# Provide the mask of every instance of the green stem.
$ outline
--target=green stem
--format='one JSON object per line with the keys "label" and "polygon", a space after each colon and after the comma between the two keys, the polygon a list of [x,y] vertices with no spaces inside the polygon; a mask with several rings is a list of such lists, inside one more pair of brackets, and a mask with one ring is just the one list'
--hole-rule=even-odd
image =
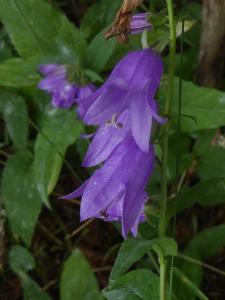
{"label": "green stem", "polygon": [[[171,109],[173,96],[174,82],[174,68],[175,64],[176,44],[176,30],[174,16],[173,4],[173,0],[167,0],[167,5],[169,22],[170,32],[170,44],[169,51],[170,49],[169,59],[169,63],[168,84],[165,105],[165,112],[164,110],[165,115],[169,117],[171,113]],[[167,122],[163,129],[162,152],[162,170],[161,187],[162,191],[160,208],[159,231],[159,237],[162,238],[166,235],[166,212],[167,208],[168,192],[167,188],[168,184],[167,179],[168,152],[168,140],[169,136],[170,122]],[[166,300],[166,258],[164,256],[159,259],[160,265],[160,300]]]}
{"label": "green stem", "polygon": [[166,269],[167,267],[166,262],[164,259],[161,263],[160,261],[160,300],[162,300],[166,299]]}

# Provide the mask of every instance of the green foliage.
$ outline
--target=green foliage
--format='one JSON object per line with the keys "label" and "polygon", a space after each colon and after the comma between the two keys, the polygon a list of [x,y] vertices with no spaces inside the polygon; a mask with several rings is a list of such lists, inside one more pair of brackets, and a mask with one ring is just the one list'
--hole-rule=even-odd
{"label": "green foliage", "polygon": [[20,275],[21,279],[23,288],[23,299],[26,300],[51,300],[51,299],[47,293],[42,290],[34,280],[33,280],[27,275],[23,273]]}
{"label": "green foliage", "polygon": [[26,148],[27,144],[28,132],[28,115],[26,103],[22,97],[14,93],[2,91],[0,91],[0,113],[2,114],[5,121],[8,132],[15,146],[19,149]]}
{"label": "green foliage", "polygon": [[35,268],[35,262],[33,257],[26,248],[23,247],[18,245],[14,245],[10,250],[9,255],[9,262],[11,267],[14,272],[27,272]]}
{"label": "green foliage", "polygon": [[213,178],[208,180],[200,182],[194,186],[189,188],[183,189],[181,193],[177,195],[177,197],[173,199],[173,202],[169,205],[168,209],[167,214],[169,218],[173,216],[175,208],[173,203],[176,202],[176,214],[182,211],[196,203],[203,205],[214,205],[224,203],[225,199],[225,178]]}
{"label": "green foliage", "polygon": [[[141,48],[141,35],[130,36],[127,45],[118,45],[115,38],[105,40],[104,33],[113,20],[122,0],[78,1],[74,10],[74,1],[52,0],[0,0],[0,18],[2,26],[0,30],[0,97],[1,131],[0,136],[1,190],[6,216],[6,228],[9,223],[13,238],[7,238],[10,248],[8,257],[10,267],[20,279],[24,300],[51,300],[50,296],[40,287],[50,285],[56,268],[62,273],[60,281],[54,274],[53,285],[56,278],[55,291],[59,281],[60,289],[60,300],[98,300],[102,299],[96,278],[84,254],[79,249],[65,255],[65,251],[80,245],[83,252],[89,251],[95,267],[101,269],[99,256],[107,249],[105,245],[90,244],[89,232],[85,224],[79,231],[79,236],[69,241],[69,233],[78,223],[78,210],[71,203],[62,207],[54,202],[53,191],[62,194],[74,189],[80,181],[80,176],[84,181],[90,171],[84,171],[80,165],[87,147],[87,142],[78,138],[84,129],[82,122],[77,119],[75,109],[65,110],[50,108],[50,98],[36,87],[41,78],[38,69],[40,64],[52,63],[67,64],[71,81],[84,84],[89,81],[98,84],[102,84],[118,60],[129,51]],[[197,203],[204,213],[205,206],[224,204],[225,198],[225,169],[224,165],[225,149],[224,130],[218,128],[225,125],[225,93],[216,89],[197,86],[193,82],[199,53],[198,49],[201,27],[202,5],[192,2],[187,4],[184,27],[185,33],[182,37],[182,23],[183,13],[177,5],[177,38],[184,41],[183,70],[180,69],[180,46],[177,47],[176,78],[175,82],[172,115],[167,117],[171,120],[172,126],[169,136],[169,159],[167,172],[169,184],[168,192],[171,197],[168,207],[167,220]],[[140,231],[145,238],[129,238],[123,242],[111,271],[109,284],[102,293],[107,300],[159,300],[159,276],[152,271],[158,271],[158,263],[155,257],[163,254],[168,257],[168,266],[173,255],[175,263],[173,291],[174,299],[185,300],[208,299],[201,291],[204,271],[200,262],[205,261],[220,253],[225,244],[225,225],[219,225],[204,229],[199,233],[195,233],[191,241],[185,239],[184,255],[197,259],[200,263],[196,265],[182,260],[178,253],[177,243],[171,238],[157,239],[157,233],[159,200],[161,196],[160,179],[160,162],[151,179],[149,209],[150,220],[143,225]],[[168,58],[166,54],[169,41],[169,32],[167,11],[163,0],[152,0],[149,4],[151,12],[150,18],[154,28],[151,32],[146,33],[148,42],[156,51],[163,52],[165,67],[165,76],[158,94],[161,109],[165,104],[165,89],[167,85]],[[58,211],[58,217],[50,210],[43,209],[44,218],[47,224],[45,234],[52,241],[57,243],[53,245],[38,232],[33,237],[43,203],[49,208],[54,207],[54,211]],[[177,134],[179,91],[179,75],[184,79],[182,86],[181,133]],[[161,136],[156,129],[157,156],[161,157]],[[107,274],[100,272],[97,277],[104,286]],[[54,272],[49,272],[48,265],[51,260],[54,266]],[[140,9],[148,10],[147,1]],[[107,231],[103,241],[110,239]],[[70,255],[64,263],[62,258],[66,255]],[[178,179],[179,192],[175,193]],[[58,221],[51,227],[54,217]],[[69,20],[65,15],[62,10],[68,12]],[[212,223],[219,224],[221,217]],[[37,282],[32,279],[30,270],[35,277]],[[50,206],[49,195],[53,195]],[[177,175],[177,158],[179,166]]]}
{"label": "green foliage", "polygon": [[[191,82],[183,81],[182,96],[182,109],[181,113],[182,117],[181,126],[182,131],[188,132],[200,130],[205,129],[217,128],[220,126],[224,125],[225,115],[225,93],[211,88],[206,88],[197,86]],[[172,116],[171,115],[172,119],[176,120],[178,112],[179,90],[179,82],[178,78],[175,82],[174,97]],[[159,94],[160,100],[162,103],[165,95],[164,88],[162,88]]]}
{"label": "green foliage", "polygon": [[85,257],[80,250],[76,249],[67,260],[64,265],[63,271],[60,284],[60,288],[61,300],[72,300],[76,299],[89,300],[100,300],[100,294],[97,282],[95,277],[88,262]]}
{"label": "green foliage", "polygon": [[179,270],[180,269],[175,268],[174,271],[175,274],[186,287],[190,290],[191,290],[192,294],[198,297],[198,299],[203,300],[209,300],[201,291],[186,275]]}
{"label": "green foliage", "polygon": [[[218,226],[217,226],[207,229],[195,236],[189,244],[187,250],[188,252],[192,252],[199,253],[199,254],[203,260],[205,260],[215,255],[220,251],[221,251],[225,244],[225,234],[224,236],[225,229],[225,225],[223,224]],[[213,244],[211,241],[213,238]]]}
{"label": "green foliage", "polygon": [[33,157],[31,153],[25,150],[19,152],[14,155],[7,161],[3,174],[2,188],[4,204],[6,209],[7,216],[9,220],[13,234],[16,236],[20,236],[25,243],[29,246],[30,245],[33,233],[39,214],[41,210],[41,198],[38,191],[34,180]]}
{"label": "green foliage", "polygon": [[30,278],[30,277],[25,273],[35,268],[35,263],[34,259],[31,254],[30,254],[26,248],[16,245],[18,246],[14,246],[10,249],[9,258],[9,262],[10,266],[15,273],[17,273],[20,278],[22,284],[23,290],[23,299],[26,300],[51,300],[47,293],[46,293],[39,287],[37,283]]}
{"label": "green foliage", "polygon": [[16,49],[21,56],[27,58],[36,55],[47,56],[51,54],[58,56],[59,55],[65,59],[73,59],[74,63],[78,61],[78,58],[82,53],[85,46],[85,42],[79,30],[66,19],[67,18],[44,1],[40,0],[8,0],[10,1],[1,0],[0,3],[1,8],[0,17],[6,29],[9,34]]}
{"label": "green foliage", "polygon": [[81,29],[85,34],[88,38],[90,35],[97,34],[103,27],[108,26],[115,16],[117,11],[121,4],[121,0],[114,0],[113,2],[110,0],[102,0],[93,4],[87,11],[82,20],[81,25]]}
{"label": "green foliage", "polygon": [[37,137],[35,145],[34,156],[34,174],[37,186],[41,196],[42,201],[49,207],[48,196],[54,189],[58,179],[61,169],[64,158],[65,153],[69,145],[73,144],[79,136],[83,128],[80,122],[76,119],[75,112],[72,110],[68,111],[58,110],[49,115],[46,116],[43,127],[40,131]]}
{"label": "green foliage", "polygon": [[177,252],[177,246],[175,241],[169,238],[158,239],[154,239],[150,240],[128,238],[127,240],[123,242],[120,249],[110,275],[110,282],[112,282],[116,279],[122,274],[126,272],[132,265],[143,257],[149,250],[153,250],[157,251],[157,248],[159,248],[163,251],[165,255],[176,256]]}
{"label": "green foliage", "polygon": [[97,72],[99,72],[103,71],[109,60],[113,54],[117,47],[117,43],[115,39],[112,39],[107,41],[103,36],[104,32],[100,31],[94,38],[89,45],[86,51],[87,62],[90,67]]}
{"label": "green foliage", "polygon": [[124,275],[119,277],[114,281],[109,290],[104,293],[105,297],[109,300],[114,300],[118,299],[125,300],[142,300],[155,299],[159,299],[159,277],[148,270],[144,270],[138,269],[139,270],[132,271]]}
{"label": "green foliage", "polygon": [[37,68],[37,61],[36,63],[37,58],[36,57],[32,57],[28,59],[14,58],[7,60],[0,64],[0,85],[8,87],[15,87],[15,88],[27,86],[33,86],[37,84],[40,80],[40,76],[38,75],[36,70]]}

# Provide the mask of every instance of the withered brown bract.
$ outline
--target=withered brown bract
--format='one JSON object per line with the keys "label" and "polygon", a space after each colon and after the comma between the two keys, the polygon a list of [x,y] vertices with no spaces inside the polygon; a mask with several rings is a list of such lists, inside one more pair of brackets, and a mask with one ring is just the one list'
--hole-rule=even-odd
{"label": "withered brown bract", "polygon": [[105,38],[107,39],[111,37],[116,36],[118,42],[121,43],[126,43],[128,40],[128,34],[130,30],[130,24],[132,13],[137,7],[138,6],[142,4],[143,0],[124,0],[123,3],[116,16],[111,27],[107,30],[105,34]]}

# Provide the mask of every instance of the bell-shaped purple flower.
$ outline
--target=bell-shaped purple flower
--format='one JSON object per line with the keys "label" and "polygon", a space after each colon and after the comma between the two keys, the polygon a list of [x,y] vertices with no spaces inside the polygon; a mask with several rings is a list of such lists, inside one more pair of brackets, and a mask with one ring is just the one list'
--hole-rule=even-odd
{"label": "bell-shaped purple flower", "polygon": [[134,139],[141,150],[147,153],[149,149],[149,141],[153,118],[158,122],[163,123],[163,119],[157,114],[157,106],[154,97],[159,86],[163,70],[163,65],[161,57],[152,50],[150,48],[129,53],[118,63],[107,80],[96,92],[86,99],[87,102],[92,104],[87,111],[84,117],[84,121],[88,124],[93,125],[100,125],[108,123],[117,118],[126,110],[128,110],[130,115],[131,128]]}
{"label": "bell-shaped purple flower", "polygon": [[63,65],[51,64],[46,64],[48,65],[44,65],[40,66],[40,71],[45,77],[39,84],[38,86],[39,88],[48,92],[52,94],[52,105],[55,107],[66,108],[70,108],[74,103],[74,99],[78,91],[78,86],[75,84],[69,83],[67,79],[67,71],[65,66]]}
{"label": "bell-shaped purple flower", "polygon": [[82,196],[80,215],[81,217],[81,221],[95,217],[105,219],[106,221],[110,221],[114,220],[122,222],[122,233],[125,238],[130,231],[136,236],[138,223],[142,222],[144,217],[144,205],[147,199],[147,194],[145,193],[145,189],[148,179],[152,172],[154,164],[154,155],[153,146],[150,144],[149,153],[147,154],[141,151],[131,136],[126,136],[116,147],[100,169],[94,172],[90,179],[83,184],[80,188],[64,198],[65,199],[69,199]]}
{"label": "bell-shaped purple flower", "polygon": [[152,26],[148,21],[149,13],[138,13],[140,14],[136,14],[131,17],[130,28],[130,34],[137,34],[142,33],[145,29],[150,30],[151,30]]}

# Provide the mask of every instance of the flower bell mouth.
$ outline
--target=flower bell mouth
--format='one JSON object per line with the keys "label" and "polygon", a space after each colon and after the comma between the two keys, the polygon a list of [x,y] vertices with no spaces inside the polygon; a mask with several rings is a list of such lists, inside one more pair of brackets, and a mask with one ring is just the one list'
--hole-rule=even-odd
{"label": "flower bell mouth", "polygon": [[106,126],[113,126],[119,129],[122,129],[123,127],[122,123],[118,122],[118,117],[115,113],[114,115],[113,113],[112,118],[111,120],[107,120],[105,123]]}

